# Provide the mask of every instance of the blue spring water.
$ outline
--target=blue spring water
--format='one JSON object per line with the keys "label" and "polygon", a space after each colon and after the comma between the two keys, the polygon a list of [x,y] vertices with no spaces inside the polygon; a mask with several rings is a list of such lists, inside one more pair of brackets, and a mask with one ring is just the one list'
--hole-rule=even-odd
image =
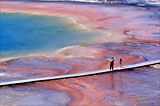
{"label": "blue spring water", "polygon": [[1,58],[8,57],[17,56],[35,53],[53,51],[64,47],[89,43],[88,41],[93,38],[97,36],[97,34],[92,32],[93,33],[85,31],[87,30],[80,29],[76,27],[71,23],[67,21],[62,17],[58,17],[44,16],[27,14],[19,13],[7,13],[3,12],[5,13],[0,13],[0,56]]}

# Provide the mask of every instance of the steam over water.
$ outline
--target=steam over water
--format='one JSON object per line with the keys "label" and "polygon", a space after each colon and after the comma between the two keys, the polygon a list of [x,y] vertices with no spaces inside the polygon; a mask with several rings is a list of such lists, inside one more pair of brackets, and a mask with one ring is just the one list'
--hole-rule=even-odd
{"label": "steam over water", "polygon": [[0,30],[0,57],[3,58],[5,57],[20,56],[36,53],[41,52],[39,53],[44,53],[50,51],[55,51],[55,50],[69,46],[84,44],[90,43],[92,43],[88,41],[96,37],[96,32],[92,33],[88,32],[84,29],[78,27],[70,22],[67,22],[67,19],[59,17],[43,16],[34,15],[18,13],[0,13],[0,21],[1,25]]}

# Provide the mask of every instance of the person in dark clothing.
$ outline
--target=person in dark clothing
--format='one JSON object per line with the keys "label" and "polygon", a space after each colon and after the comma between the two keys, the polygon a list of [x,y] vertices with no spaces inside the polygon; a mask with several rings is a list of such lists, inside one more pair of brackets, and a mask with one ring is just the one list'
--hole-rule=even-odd
{"label": "person in dark clothing", "polygon": [[110,70],[113,70],[114,68],[114,58],[112,57],[110,64]]}
{"label": "person in dark clothing", "polygon": [[121,57],[119,61],[120,67],[122,67],[122,61]]}

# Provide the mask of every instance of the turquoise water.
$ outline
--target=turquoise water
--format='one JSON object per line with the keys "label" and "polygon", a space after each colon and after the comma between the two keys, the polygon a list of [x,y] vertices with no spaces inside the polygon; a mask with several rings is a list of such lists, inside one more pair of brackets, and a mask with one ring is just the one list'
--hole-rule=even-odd
{"label": "turquoise water", "polygon": [[41,53],[45,52],[52,51],[65,47],[75,45],[90,43],[92,43],[88,41],[90,40],[95,37],[96,37],[97,34],[92,32],[92,33],[76,27],[71,23],[67,22],[63,17],[58,17],[44,16],[27,14],[19,13],[0,13],[0,54],[1,58],[7,57],[18,56],[36,53]]}

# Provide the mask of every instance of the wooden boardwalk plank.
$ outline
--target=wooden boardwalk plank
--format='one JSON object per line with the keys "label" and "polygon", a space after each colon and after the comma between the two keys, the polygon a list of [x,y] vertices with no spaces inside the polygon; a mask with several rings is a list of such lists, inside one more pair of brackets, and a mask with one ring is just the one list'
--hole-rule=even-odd
{"label": "wooden boardwalk plank", "polygon": [[105,73],[117,71],[126,70],[136,68],[147,66],[149,65],[160,64],[160,60],[153,60],[155,61],[151,61],[139,63],[130,65],[124,66],[121,68],[122,67],[114,68],[114,70],[111,70],[107,69],[94,71],[81,73],[77,74],[73,74],[63,75],[50,77],[38,78],[32,79],[20,80],[16,81],[4,82],[0,83],[0,87],[5,86],[13,85],[22,84],[36,82],[47,81],[51,80],[55,80],[69,78],[79,77],[92,75]]}

